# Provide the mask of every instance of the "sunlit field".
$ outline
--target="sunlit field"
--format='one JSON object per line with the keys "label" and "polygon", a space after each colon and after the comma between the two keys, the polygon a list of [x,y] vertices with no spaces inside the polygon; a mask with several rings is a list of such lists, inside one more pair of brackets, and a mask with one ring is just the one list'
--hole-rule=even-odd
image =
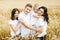
{"label": "sunlit field", "polygon": [[[47,34],[46,39],[49,40],[60,40],[60,8],[56,7],[52,8],[48,8],[49,19],[49,23],[47,29]],[[9,33],[10,33],[9,29],[8,20],[10,19],[11,11],[13,9],[9,8],[7,12],[3,11],[3,9],[0,9],[0,40],[36,40],[36,35],[30,35],[29,37],[23,38],[21,36],[17,36],[13,39],[11,38]],[[17,8],[21,11],[20,12],[23,10],[19,8]]]}

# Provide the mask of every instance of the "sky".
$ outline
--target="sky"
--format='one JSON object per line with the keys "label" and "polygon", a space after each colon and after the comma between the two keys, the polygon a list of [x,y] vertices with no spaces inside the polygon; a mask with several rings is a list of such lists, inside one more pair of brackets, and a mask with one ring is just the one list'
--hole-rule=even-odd
{"label": "sky", "polygon": [[0,8],[3,9],[7,10],[9,8],[24,8],[24,7],[27,3],[31,3],[33,6],[36,2],[37,3],[41,6],[51,7],[54,6],[60,6],[60,0],[0,0]]}

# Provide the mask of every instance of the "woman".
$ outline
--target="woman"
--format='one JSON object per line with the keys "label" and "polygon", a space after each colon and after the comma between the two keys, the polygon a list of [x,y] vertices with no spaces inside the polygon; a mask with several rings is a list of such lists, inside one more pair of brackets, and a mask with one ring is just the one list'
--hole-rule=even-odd
{"label": "woman", "polygon": [[19,31],[20,23],[18,23],[18,18],[19,10],[16,8],[15,8],[12,10],[11,19],[9,20],[10,32],[11,37],[13,37],[17,35],[19,35]]}
{"label": "woman", "polygon": [[38,8],[38,10],[37,14],[38,12],[37,16],[34,16],[37,18],[36,23],[36,27],[38,32],[36,33],[38,33],[37,38],[37,39],[42,40],[46,40],[46,32],[47,24],[50,22],[48,21],[49,19],[47,11],[47,8],[43,6],[42,6]]}

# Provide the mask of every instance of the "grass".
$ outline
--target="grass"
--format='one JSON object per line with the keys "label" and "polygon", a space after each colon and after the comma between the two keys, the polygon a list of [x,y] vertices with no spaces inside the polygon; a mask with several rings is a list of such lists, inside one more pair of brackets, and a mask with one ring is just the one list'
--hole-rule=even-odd
{"label": "grass", "polygon": [[[47,29],[47,33],[46,40],[60,40],[60,8],[48,8],[49,19],[49,23]],[[25,38],[22,38],[20,35],[19,37],[17,36],[13,39],[11,38],[9,32],[10,34],[9,28],[8,21],[10,17],[11,13],[11,10],[13,9],[9,8],[7,12],[4,12],[3,9],[0,9],[0,40],[19,40],[17,39],[22,40],[36,40],[36,36],[35,35],[31,35]],[[21,11],[22,11],[22,9],[18,9]]]}

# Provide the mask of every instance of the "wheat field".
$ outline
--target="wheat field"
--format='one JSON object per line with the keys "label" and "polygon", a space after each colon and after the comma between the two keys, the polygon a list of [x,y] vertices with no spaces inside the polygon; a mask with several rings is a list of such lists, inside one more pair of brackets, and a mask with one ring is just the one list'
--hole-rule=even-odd
{"label": "wheat field", "polygon": [[[47,33],[46,40],[60,40],[60,8],[56,7],[54,8],[48,8],[49,19],[49,23],[47,29]],[[16,37],[13,39],[11,39],[10,34],[8,33],[10,33],[9,29],[8,20],[10,19],[11,11],[13,9],[9,8],[7,12],[3,11],[3,9],[0,9],[0,40],[36,40],[36,36],[32,35],[28,37],[24,38],[20,37],[22,36]],[[21,11],[20,12],[23,10],[19,8],[17,8]]]}

